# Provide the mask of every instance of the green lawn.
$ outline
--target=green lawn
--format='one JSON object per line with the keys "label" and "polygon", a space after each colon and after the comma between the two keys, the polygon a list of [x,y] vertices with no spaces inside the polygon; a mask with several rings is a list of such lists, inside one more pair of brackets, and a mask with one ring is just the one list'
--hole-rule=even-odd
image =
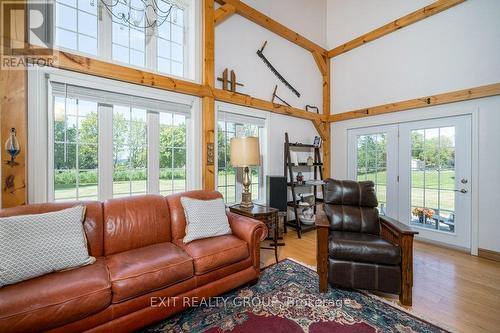
{"label": "green lawn", "polygon": [[[116,197],[123,196],[127,196],[131,187],[133,193],[146,193],[146,180],[137,180],[132,182],[120,181],[113,182],[113,192]],[[235,198],[235,179],[234,174],[228,174],[227,177],[227,189],[223,187],[226,183],[226,179],[224,174],[218,174],[218,190],[225,196],[226,202],[231,203],[237,202],[241,198]],[[76,189],[75,184],[55,184],[55,200],[63,200],[76,198]],[[89,184],[87,185],[80,185],[78,198],[85,200],[97,200],[98,187],[97,184]],[[169,194],[172,187],[172,181],[160,179],[160,188],[161,194]],[[185,190],[185,182],[183,179],[173,180],[174,193]],[[253,175],[251,192],[254,199],[258,198],[258,178]]]}
{"label": "green lawn", "polygon": [[[455,210],[455,194],[453,190],[455,187],[455,173],[453,170],[439,171],[412,171],[412,185],[411,206],[425,207],[429,208],[453,211]],[[380,202],[386,202],[386,180],[387,178],[386,171],[379,171],[381,172],[362,175],[357,180],[373,180],[376,184],[377,196]]]}
{"label": "green lawn", "polygon": [[[146,193],[146,180],[134,181],[130,182],[122,181],[113,182],[113,192],[115,196],[127,196],[131,188],[133,193]],[[55,184],[55,200],[61,200],[76,198],[76,189],[74,184]],[[174,192],[177,192],[185,190],[185,179],[169,180],[160,179],[160,191],[163,194],[169,194],[172,188],[173,183]],[[79,190],[79,198],[89,200],[97,200],[98,187],[97,184],[91,184],[87,185],[80,185]]]}

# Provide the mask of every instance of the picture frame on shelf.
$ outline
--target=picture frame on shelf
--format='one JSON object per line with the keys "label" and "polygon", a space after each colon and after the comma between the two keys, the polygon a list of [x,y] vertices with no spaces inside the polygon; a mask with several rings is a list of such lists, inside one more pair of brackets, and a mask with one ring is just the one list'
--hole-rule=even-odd
{"label": "picture frame on shelf", "polygon": [[321,139],[319,136],[315,136],[313,143],[313,146],[318,148],[321,147],[322,140]]}

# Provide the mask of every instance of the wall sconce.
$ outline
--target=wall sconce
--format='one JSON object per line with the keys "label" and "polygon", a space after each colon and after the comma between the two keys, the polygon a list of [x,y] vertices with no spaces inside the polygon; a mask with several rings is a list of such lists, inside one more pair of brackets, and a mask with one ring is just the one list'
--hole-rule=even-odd
{"label": "wall sconce", "polygon": [[20,152],[20,148],[18,140],[16,136],[16,130],[15,128],[11,128],[9,137],[6,142],[5,145],[5,149],[7,153],[10,157],[11,159],[5,162],[9,165],[14,166],[19,164],[15,162],[15,158]]}

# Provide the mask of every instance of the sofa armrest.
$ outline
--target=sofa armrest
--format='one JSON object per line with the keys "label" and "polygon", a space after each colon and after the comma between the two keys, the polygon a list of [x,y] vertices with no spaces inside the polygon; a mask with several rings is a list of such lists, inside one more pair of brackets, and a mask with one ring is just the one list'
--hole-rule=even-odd
{"label": "sofa armrest", "polygon": [[266,238],[268,231],[266,226],[263,222],[247,217],[230,212],[227,213],[227,214],[231,230],[234,235],[248,243],[250,253],[253,263],[255,269],[260,271],[260,242]]}

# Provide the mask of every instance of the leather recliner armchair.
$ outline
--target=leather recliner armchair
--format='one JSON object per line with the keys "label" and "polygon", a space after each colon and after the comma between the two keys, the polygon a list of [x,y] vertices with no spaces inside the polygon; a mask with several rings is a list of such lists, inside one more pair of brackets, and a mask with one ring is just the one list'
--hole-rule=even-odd
{"label": "leather recliner armchair", "polygon": [[317,220],[318,272],[320,279],[320,291],[324,292],[328,289],[327,282],[336,287],[366,289],[399,294],[401,303],[405,305],[412,305],[412,288],[413,282],[412,265],[413,237],[417,232],[412,231],[408,226],[386,216],[380,216],[377,208],[378,204],[374,183],[370,181],[355,182],[355,181],[327,179],[324,202],[324,209],[327,219]]}

